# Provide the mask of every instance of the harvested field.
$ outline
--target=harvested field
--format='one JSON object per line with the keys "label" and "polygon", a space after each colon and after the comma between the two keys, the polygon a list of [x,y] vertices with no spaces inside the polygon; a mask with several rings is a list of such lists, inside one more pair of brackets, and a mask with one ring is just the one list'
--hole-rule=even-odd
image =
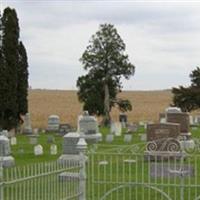
{"label": "harvested field", "polygon": [[[47,120],[49,115],[54,114],[59,115],[62,123],[69,123],[76,127],[77,120],[77,116],[82,112],[82,107],[77,98],[76,91],[47,90],[29,90],[29,111],[31,114],[31,116],[33,127],[46,128],[47,124]],[[123,98],[129,99],[132,103],[133,107],[132,111],[128,113],[128,119],[130,122],[147,121],[145,120],[152,121],[157,121],[159,113],[164,111],[165,108],[171,103],[172,95],[168,89],[164,91],[128,91],[122,92],[119,96]],[[117,109],[113,109],[112,113],[112,117],[114,120],[118,120],[119,111]]]}

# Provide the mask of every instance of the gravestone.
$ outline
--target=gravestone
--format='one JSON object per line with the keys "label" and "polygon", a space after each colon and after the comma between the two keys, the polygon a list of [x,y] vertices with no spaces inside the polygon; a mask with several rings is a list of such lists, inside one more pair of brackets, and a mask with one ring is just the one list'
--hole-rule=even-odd
{"label": "gravestone", "polygon": [[108,143],[112,143],[114,139],[114,135],[113,134],[110,134],[106,135],[106,142]]}
{"label": "gravestone", "polygon": [[132,133],[137,132],[138,128],[138,125],[136,124],[128,124],[127,127],[127,132],[131,133],[134,132]]}
{"label": "gravestone", "polygon": [[169,112],[171,113],[166,113],[167,122],[172,123],[176,123],[180,124],[180,135],[185,138],[188,139],[190,139],[191,135],[190,131],[189,114],[187,113],[180,112],[175,113]]}
{"label": "gravestone", "polygon": [[71,130],[71,126],[68,124],[60,124],[59,129],[59,133],[60,135],[64,135],[70,132]]}
{"label": "gravestone", "polygon": [[120,113],[119,117],[119,121],[121,124],[123,128],[125,128],[127,124],[127,115],[124,113]]}
{"label": "gravestone", "polygon": [[32,134],[32,133],[31,118],[30,113],[26,113],[25,117],[24,118],[24,126],[23,133],[28,134]]}
{"label": "gravestone", "polygon": [[143,142],[147,141],[147,135],[148,134],[144,133],[140,135],[140,140]]}
{"label": "gravestone", "polygon": [[9,130],[8,133],[8,138],[15,137],[16,133],[15,135],[16,131],[14,127],[13,129]]}
{"label": "gravestone", "polygon": [[162,163],[155,162],[150,164],[150,173],[151,177],[156,178],[168,178],[181,177],[193,177],[194,175],[194,169],[192,165],[186,165],[188,164],[181,165],[176,162]]}
{"label": "gravestone", "polygon": [[50,115],[48,118],[48,122],[47,131],[50,132],[58,132],[59,130],[60,123],[60,119],[59,116],[55,115]]}
{"label": "gravestone", "polygon": [[159,122],[162,123],[166,123],[166,114],[164,113],[160,113],[159,116]]}
{"label": "gravestone", "polygon": [[125,134],[124,137],[124,142],[126,143],[130,143],[132,140],[132,135],[130,134]]}
{"label": "gravestone", "polygon": [[6,136],[4,137],[9,137],[8,131],[7,130],[3,130],[2,133],[2,135]]}
{"label": "gravestone", "polygon": [[1,163],[3,167],[11,167],[15,165],[15,161],[13,157],[11,155],[10,141],[9,140],[6,136],[5,137],[1,131],[0,133],[0,163]]}
{"label": "gravestone", "polygon": [[80,159],[79,152],[78,147],[77,149],[77,144],[80,138],[80,134],[77,132],[71,132],[64,135],[63,140],[63,153],[59,158],[59,163],[65,162],[67,160],[76,160]]}
{"label": "gravestone", "polygon": [[33,134],[38,135],[39,131],[39,129],[38,128],[34,128],[33,133]]}
{"label": "gravestone", "polygon": [[43,155],[43,149],[42,145],[36,145],[34,148],[34,155],[36,156]]}
{"label": "gravestone", "polygon": [[10,140],[10,144],[13,145],[17,145],[17,138],[15,137],[11,137]]}
{"label": "gravestone", "polygon": [[38,137],[40,136],[36,135],[30,135],[28,136],[29,138],[29,143],[32,145],[36,145],[38,142]]}
{"label": "gravestone", "polygon": [[49,135],[47,139],[47,143],[51,144],[55,142],[55,137],[51,135]]}
{"label": "gravestone", "polygon": [[110,130],[111,134],[114,134],[116,136],[121,136],[122,128],[121,123],[117,122],[112,122],[111,125],[111,132]]}
{"label": "gravestone", "polygon": [[50,146],[50,154],[53,155],[57,155],[57,145],[53,144]]}
{"label": "gravestone", "polygon": [[167,142],[167,139],[177,139],[180,134],[180,124],[170,123],[167,123],[163,124],[149,124],[147,127],[147,141],[150,142],[148,147],[148,144],[147,146],[147,150],[152,151],[150,150],[157,151],[168,151],[170,146],[175,140],[168,140]]}
{"label": "gravestone", "polygon": [[95,117],[89,115],[87,111],[84,111],[83,115],[79,116],[78,121],[78,133],[83,133],[83,136],[88,143],[94,143],[98,142],[102,140],[102,134],[99,132],[98,123]]}

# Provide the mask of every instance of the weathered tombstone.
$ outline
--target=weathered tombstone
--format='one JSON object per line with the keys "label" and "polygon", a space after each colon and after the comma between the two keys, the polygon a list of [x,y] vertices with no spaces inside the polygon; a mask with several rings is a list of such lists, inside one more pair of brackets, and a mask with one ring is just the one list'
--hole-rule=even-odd
{"label": "weathered tombstone", "polygon": [[34,128],[33,133],[33,134],[38,135],[39,131],[39,129],[38,128]]}
{"label": "weathered tombstone", "polygon": [[94,143],[98,142],[102,140],[102,135],[103,134],[99,133],[98,123],[95,117],[89,115],[87,111],[86,111],[82,114],[84,115],[79,116],[78,121],[78,133],[83,133],[83,135],[85,139],[88,143]]}
{"label": "weathered tombstone", "polygon": [[187,139],[190,139],[191,135],[190,130],[189,115],[188,113],[184,113],[180,112],[175,113],[169,112],[171,113],[166,113],[167,121],[167,122],[172,123],[176,123],[180,124],[180,133],[182,134],[179,134]]}
{"label": "weathered tombstone", "polygon": [[144,133],[140,135],[140,140],[143,142],[147,141],[147,134]]}
{"label": "weathered tombstone", "polygon": [[128,124],[127,127],[127,132],[131,133],[131,132],[135,133],[133,132],[137,132],[138,128],[138,125],[136,124]]}
{"label": "weathered tombstone", "polygon": [[166,123],[166,114],[164,113],[160,113],[159,116],[159,122],[162,123]]}
{"label": "weathered tombstone", "polygon": [[30,135],[28,136],[29,138],[29,143],[33,145],[36,145],[38,142],[38,135]]}
{"label": "weathered tombstone", "polygon": [[64,135],[63,140],[63,153],[59,158],[59,162],[61,162],[61,163],[66,160],[75,160],[79,159],[79,151],[77,147],[77,144],[79,140],[80,136],[80,134],[76,132],[71,132]]}
{"label": "weathered tombstone", "polygon": [[110,130],[111,134],[114,134],[116,136],[121,136],[122,128],[121,123],[117,122],[113,122],[112,124],[111,122],[111,132]]}
{"label": "weathered tombstone", "polygon": [[17,138],[15,137],[11,137],[10,140],[10,144],[13,145],[17,145]]}
{"label": "weathered tombstone", "polygon": [[49,135],[47,139],[47,143],[51,144],[55,142],[55,137],[51,135]]}
{"label": "weathered tombstone", "polygon": [[[152,147],[151,145],[147,146],[148,150],[161,151],[168,151],[170,146],[170,142],[174,141],[175,140],[170,140],[167,142],[167,139],[177,139],[180,134],[180,124],[171,123],[167,123],[163,124],[149,124],[147,128],[147,141],[150,142],[154,142],[148,144],[152,144],[154,143],[153,149],[151,149]],[[166,141],[167,143],[165,144]]]}
{"label": "weathered tombstone", "polygon": [[43,149],[42,145],[36,145],[34,148],[34,155],[36,156],[43,155]]}
{"label": "weathered tombstone", "polygon": [[59,130],[60,123],[60,119],[59,116],[55,115],[50,115],[48,118],[48,122],[47,131],[52,132],[58,132]]}
{"label": "weathered tombstone", "polygon": [[106,135],[106,142],[108,143],[112,143],[114,139],[114,135],[113,134],[110,134]]}
{"label": "weathered tombstone", "polygon": [[32,133],[31,118],[30,113],[26,113],[25,117],[24,118],[24,126],[23,133],[28,134],[32,134]]}
{"label": "weathered tombstone", "polygon": [[64,135],[70,132],[71,130],[71,126],[68,124],[60,124],[59,129],[59,133],[60,135]]}
{"label": "weathered tombstone", "polygon": [[5,136],[4,136],[2,132],[0,132],[0,163],[1,163],[3,167],[10,167],[14,165],[15,165],[15,161],[14,159],[11,155],[11,151],[9,139]]}
{"label": "weathered tombstone", "polygon": [[124,113],[120,113],[119,118],[119,120],[123,128],[125,128],[127,124],[127,115]]}
{"label": "weathered tombstone", "polygon": [[53,144],[50,146],[50,154],[53,155],[57,155],[57,145]]}
{"label": "weathered tombstone", "polygon": [[150,164],[150,173],[151,177],[156,178],[165,178],[182,177],[189,177],[194,176],[194,170],[193,166],[185,164],[183,165],[181,165],[176,162],[161,163],[155,162]]}
{"label": "weathered tombstone", "polygon": [[132,135],[130,134],[125,134],[124,137],[124,142],[126,143],[130,143],[132,140]]}

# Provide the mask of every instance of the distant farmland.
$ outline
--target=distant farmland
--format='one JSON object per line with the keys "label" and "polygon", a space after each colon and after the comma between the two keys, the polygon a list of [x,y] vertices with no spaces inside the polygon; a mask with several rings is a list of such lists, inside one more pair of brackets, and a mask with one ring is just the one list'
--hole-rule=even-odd
{"label": "distant farmland", "polygon": [[[46,128],[47,124],[47,120],[49,115],[54,114],[59,115],[62,123],[69,123],[76,127],[77,121],[77,117],[82,111],[82,106],[78,100],[76,91],[47,90],[46,90],[29,90],[29,111],[31,114],[32,123],[33,127]],[[166,90],[164,91],[128,91],[122,92],[119,96],[129,99],[132,103],[133,107],[132,111],[128,113],[128,120],[131,122],[146,121],[144,120],[153,121],[157,121],[159,113],[164,111],[165,108],[170,105],[172,98],[171,90]],[[118,120],[119,111],[113,108],[112,115],[113,120]]]}

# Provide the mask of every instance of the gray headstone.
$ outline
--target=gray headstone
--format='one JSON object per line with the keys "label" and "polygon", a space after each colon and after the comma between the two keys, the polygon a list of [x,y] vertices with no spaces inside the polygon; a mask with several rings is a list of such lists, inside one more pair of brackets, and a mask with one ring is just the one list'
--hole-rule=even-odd
{"label": "gray headstone", "polygon": [[69,132],[71,133],[67,133],[64,137],[63,146],[63,154],[79,154],[79,152],[77,148],[77,144],[79,140],[80,136],[80,134],[76,132]]}
{"label": "gray headstone", "polygon": [[124,137],[124,142],[126,143],[130,143],[132,140],[132,135],[130,134],[125,134]]}
{"label": "gray headstone", "polygon": [[177,177],[181,177],[179,176],[185,177],[189,177],[194,176],[194,168],[190,165],[185,164],[181,166],[181,165],[175,162],[174,163],[170,162],[166,164],[167,163],[159,163],[155,162],[150,164],[150,173],[151,177],[157,178],[158,177],[172,178]]}
{"label": "gray headstone", "polygon": [[32,134],[32,133],[31,118],[30,113],[27,113],[24,118],[24,128],[23,132],[26,134]]}
{"label": "gray headstone", "polygon": [[38,135],[30,135],[28,136],[29,138],[29,143],[33,145],[36,145],[38,142]]}
{"label": "gray headstone", "polygon": [[50,115],[48,118],[48,122],[47,131],[52,132],[58,132],[59,130],[60,123],[60,119],[59,116],[55,115]]}
{"label": "gray headstone", "polygon": [[34,155],[36,156],[43,155],[43,149],[42,145],[36,145],[34,148]]}
{"label": "gray headstone", "polygon": [[109,143],[113,142],[114,138],[114,135],[113,134],[110,134],[106,135],[106,142]]}
{"label": "gray headstone", "polygon": [[49,135],[47,139],[47,143],[51,144],[55,142],[55,140],[54,136],[50,135]]}

